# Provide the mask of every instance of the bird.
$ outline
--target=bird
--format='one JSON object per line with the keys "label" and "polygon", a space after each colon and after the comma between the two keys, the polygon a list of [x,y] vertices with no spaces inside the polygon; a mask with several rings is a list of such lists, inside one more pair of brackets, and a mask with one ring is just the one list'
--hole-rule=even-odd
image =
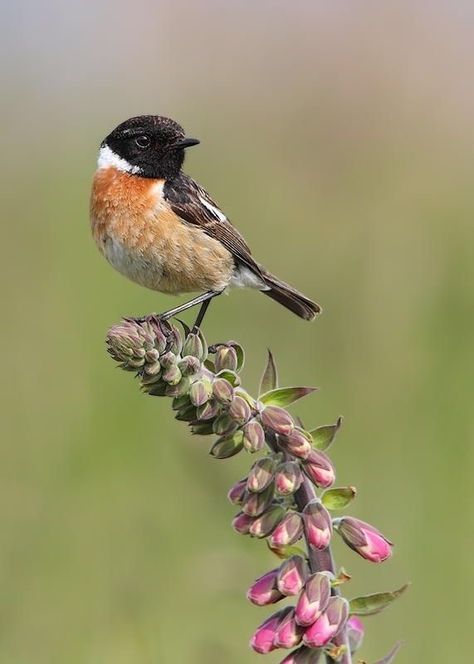
{"label": "bird", "polygon": [[212,299],[233,287],[245,287],[259,290],[303,319],[312,320],[321,310],[320,306],[286,283],[273,275],[255,260],[247,243],[219,206],[199,184],[182,170],[186,149],[201,143],[196,139],[187,137],[183,128],[174,120],[160,115],[143,115],[130,118],[117,126],[100,144],[97,166],[93,179],[90,203],[90,218],[92,235],[101,253],[117,271],[134,282],[152,290],[175,295],[199,291],[198,296],[157,316],[164,322],[192,307],[201,305],[194,327],[199,328]]}

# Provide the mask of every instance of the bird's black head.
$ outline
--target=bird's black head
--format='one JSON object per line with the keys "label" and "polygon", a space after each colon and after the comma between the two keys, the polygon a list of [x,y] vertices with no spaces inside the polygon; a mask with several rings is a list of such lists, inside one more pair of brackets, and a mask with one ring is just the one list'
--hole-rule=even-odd
{"label": "bird's black head", "polygon": [[176,122],[166,117],[146,115],[134,117],[127,120],[119,125],[105,138],[100,147],[99,160],[99,167],[113,166],[125,172],[148,178],[171,179],[179,174],[184,160],[184,152],[185,148],[198,144],[198,140],[185,137],[184,129]]}

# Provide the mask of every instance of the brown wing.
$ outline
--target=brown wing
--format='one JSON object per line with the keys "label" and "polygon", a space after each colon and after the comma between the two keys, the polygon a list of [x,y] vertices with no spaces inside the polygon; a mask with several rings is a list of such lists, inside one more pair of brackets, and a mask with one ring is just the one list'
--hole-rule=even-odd
{"label": "brown wing", "polygon": [[165,183],[163,194],[173,211],[185,222],[198,226],[211,237],[221,242],[226,249],[233,255],[236,260],[242,263],[259,276],[263,277],[261,269],[251,255],[250,249],[242,236],[231,223],[205,190],[192,179],[181,173],[179,177]]}

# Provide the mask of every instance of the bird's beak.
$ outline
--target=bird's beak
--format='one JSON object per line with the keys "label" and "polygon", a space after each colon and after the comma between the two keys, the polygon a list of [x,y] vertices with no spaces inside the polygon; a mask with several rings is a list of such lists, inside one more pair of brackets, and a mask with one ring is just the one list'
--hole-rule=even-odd
{"label": "bird's beak", "polygon": [[197,145],[201,142],[197,139],[191,138],[184,138],[174,143],[173,148],[176,149],[184,149],[193,146]]}

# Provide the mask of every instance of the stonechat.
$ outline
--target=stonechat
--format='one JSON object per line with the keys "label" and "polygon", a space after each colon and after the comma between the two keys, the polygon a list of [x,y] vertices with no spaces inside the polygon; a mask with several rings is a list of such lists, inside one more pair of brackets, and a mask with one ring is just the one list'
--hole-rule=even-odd
{"label": "stonechat", "polygon": [[200,295],[183,304],[160,315],[163,321],[196,305],[201,305],[195,326],[200,325],[211,299],[232,287],[249,287],[259,290],[302,318],[311,321],[320,311],[319,305],[273,275],[254,259],[246,242],[205,190],[182,170],[186,149],[199,143],[196,139],[186,137],[183,127],[167,117],[146,115],[130,118],[118,126],[101,142],[97,169],[93,180],[90,213],[93,236],[101,252],[115,269],[136,283],[156,291],[173,294],[199,291]]}

